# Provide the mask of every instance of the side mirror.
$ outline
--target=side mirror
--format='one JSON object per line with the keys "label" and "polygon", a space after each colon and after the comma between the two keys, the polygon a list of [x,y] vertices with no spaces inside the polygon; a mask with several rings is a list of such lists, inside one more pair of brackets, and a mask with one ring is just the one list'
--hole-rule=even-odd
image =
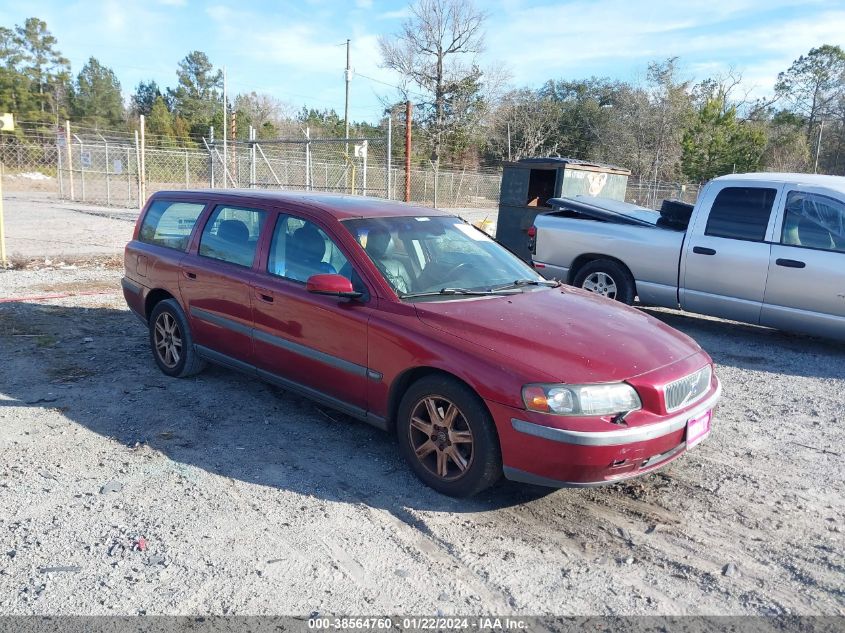
{"label": "side mirror", "polygon": [[311,293],[346,298],[357,298],[362,296],[362,293],[355,291],[350,280],[338,274],[317,274],[309,277],[306,283],[306,290]]}

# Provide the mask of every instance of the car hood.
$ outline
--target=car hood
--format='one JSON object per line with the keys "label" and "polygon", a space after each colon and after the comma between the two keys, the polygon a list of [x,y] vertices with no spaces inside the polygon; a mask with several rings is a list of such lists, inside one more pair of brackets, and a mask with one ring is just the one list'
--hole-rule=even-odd
{"label": "car hood", "polygon": [[540,380],[551,380],[569,383],[605,382],[630,379],[684,359],[700,351],[700,347],[694,340],[639,310],[569,286],[559,288],[528,290],[520,294],[415,303],[418,317],[425,324],[536,369]]}

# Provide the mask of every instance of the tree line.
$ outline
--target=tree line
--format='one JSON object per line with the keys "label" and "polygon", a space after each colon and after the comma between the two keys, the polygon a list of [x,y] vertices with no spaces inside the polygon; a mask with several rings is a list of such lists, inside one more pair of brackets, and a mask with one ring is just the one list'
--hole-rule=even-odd
{"label": "tree line", "polygon": [[[622,81],[605,78],[550,79],[539,87],[510,87],[508,73],[501,66],[485,67],[479,61],[485,45],[486,13],[468,0],[416,0],[400,30],[380,39],[382,65],[397,72],[402,83],[382,101],[401,130],[405,100],[415,102],[413,162],[420,165],[478,168],[530,156],[557,155],[610,163],[630,169],[637,176],[658,181],[703,182],[722,173],[762,170],[845,174],[845,53],[839,45],[825,44],[811,49],[778,74],[773,95],[754,99],[738,71],[695,82],[683,76],[681,60],[676,57],[650,62],[641,81]],[[164,88],[152,80],[138,83],[126,104],[117,74],[92,56],[75,76],[44,21],[34,17],[12,28],[0,27],[0,112],[15,112],[22,133],[52,136],[65,118],[94,130],[127,132],[137,128],[140,116],[145,115],[148,143],[161,146],[195,146],[213,129],[222,136],[222,73],[202,51],[190,51],[176,66],[176,85]],[[345,121],[332,109],[295,108],[271,95],[248,91],[229,100],[237,138],[246,139],[250,125],[261,139],[301,136],[303,127],[310,126],[313,137],[343,137]],[[353,136],[384,136],[383,120],[376,123],[352,122]],[[394,134],[394,152],[402,153],[402,134]]]}

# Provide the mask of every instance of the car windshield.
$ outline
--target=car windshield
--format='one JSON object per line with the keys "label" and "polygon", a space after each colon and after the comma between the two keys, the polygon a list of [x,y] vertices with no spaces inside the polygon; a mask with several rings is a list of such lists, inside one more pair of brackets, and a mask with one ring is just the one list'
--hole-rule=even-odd
{"label": "car windshield", "polygon": [[456,296],[494,293],[517,292],[526,287],[555,284],[544,279],[529,266],[480,230],[456,217],[434,216],[426,217],[362,218],[343,222],[400,298],[442,295]]}

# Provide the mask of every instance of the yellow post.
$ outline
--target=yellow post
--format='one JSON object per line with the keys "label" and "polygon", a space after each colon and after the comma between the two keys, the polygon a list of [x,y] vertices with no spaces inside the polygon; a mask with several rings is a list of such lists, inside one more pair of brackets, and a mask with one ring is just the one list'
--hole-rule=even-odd
{"label": "yellow post", "polygon": [[3,166],[0,162],[0,262],[4,268],[7,264],[7,259],[5,241],[4,223],[3,204],[2,179],[3,175]]}
{"label": "yellow post", "polygon": [[[0,265],[6,268],[7,262],[7,258],[5,242],[2,184],[3,170],[3,166],[0,161]],[[0,130],[5,131],[14,131],[14,115],[11,113],[5,113],[0,118]]]}

